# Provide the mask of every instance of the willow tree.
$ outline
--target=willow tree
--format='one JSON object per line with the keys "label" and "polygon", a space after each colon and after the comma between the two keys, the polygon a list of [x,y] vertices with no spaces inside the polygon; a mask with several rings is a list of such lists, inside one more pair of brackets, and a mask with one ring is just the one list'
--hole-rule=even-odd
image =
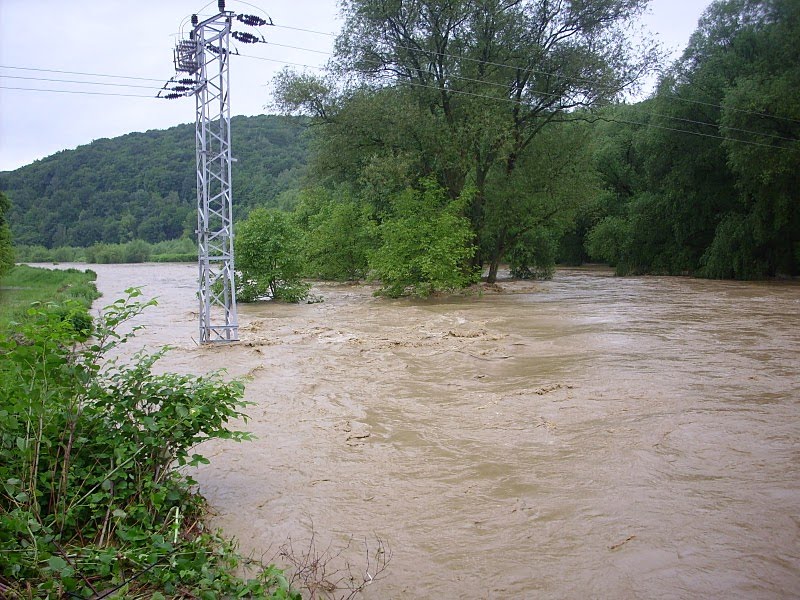
{"label": "willow tree", "polygon": [[[563,156],[541,153],[542,145],[533,144],[545,129],[576,118],[577,114],[617,99],[651,67],[657,57],[653,46],[636,46],[631,42],[632,24],[649,0],[346,0],[342,6],[344,24],[325,78],[285,72],[276,78],[276,101],[284,110],[315,115],[320,125],[317,165],[327,175],[359,181],[379,207],[382,191],[433,176],[452,198],[458,198],[468,183],[477,190],[466,212],[477,240],[476,262],[490,265],[489,278],[494,280],[500,260],[516,239],[560,216],[557,207],[564,186],[552,186],[549,201],[525,202],[526,197],[547,190],[547,180],[528,187],[518,185],[516,173],[523,165],[565,160]],[[588,169],[573,169],[572,176],[579,180]],[[552,173],[556,168],[538,168],[539,173]]]}

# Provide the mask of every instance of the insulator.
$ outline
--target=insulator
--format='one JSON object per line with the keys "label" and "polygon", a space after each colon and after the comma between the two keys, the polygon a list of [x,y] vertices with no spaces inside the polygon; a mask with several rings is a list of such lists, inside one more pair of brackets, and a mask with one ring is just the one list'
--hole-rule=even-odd
{"label": "insulator", "polygon": [[256,43],[262,40],[252,34],[246,32],[232,31],[232,36],[237,40],[244,43]]}
{"label": "insulator", "polygon": [[163,98],[168,99],[175,99],[179,98],[184,97],[184,95],[179,93],[170,93],[165,95],[164,94]]}
{"label": "insulator", "polygon": [[180,86],[175,86],[171,88],[173,91],[178,92],[184,92],[191,91],[192,88],[186,86],[182,86],[178,85]]}
{"label": "insulator", "polygon": [[218,54],[221,52],[221,48],[212,44],[207,44],[206,47],[208,50],[216,54]]}
{"label": "insulator", "polygon": [[218,4],[219,12],[224,12],[225,10],[225,0],[218,0]]}
{"label": "insulator", "polygon": [[260,17],[253,15],[244,15],[240,14],[235,18],[241,22],[247,25],[252,26],[261,26],[267,24],[267,21]]}
{"label": "insulator", "polygon": [[179,82],[177,83],[184,85],[193,85],[197,82],[193,79],[181,79],[177,81]]}
{"label": "insulator", "polygon": [[197,25],[199,21],[197,14],[192,14],[191,18],[191,22],[193,26],[197,26]]}

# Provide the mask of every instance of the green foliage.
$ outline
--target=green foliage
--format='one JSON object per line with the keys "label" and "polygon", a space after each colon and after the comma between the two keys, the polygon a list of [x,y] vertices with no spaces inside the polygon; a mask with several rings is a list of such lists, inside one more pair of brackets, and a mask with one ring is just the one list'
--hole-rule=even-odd
{"label": "green foliage", "polygon": [[96,325],[93,340],[76,346],[86,336],[74,322],[45,307],[32,307],[12,337],[0,335],[0,483],[0,578],[6,591],[40,595],[85,597],[109,590],[133,596],[148,590],[156,596],[243,597],[297,598],[274,569],[263,572],[255,581],[245,582],[231,574],[238,562],[230,547],[213,536],[199,535],[193,526],[202,515],[203,503],[189,491],[192,480],[174,467],[208,462],[192,449],[209,437],[243,441],[249,435],[228,429],[230,419],[245,419],[242,382],[224,380],[219,372],[200,377],[153,372],[154,365],[166,350],[150,355],[138,354],[131,365],[106,358],[107,353],[135,334],[120,334],[118,329],[150,305],[137,303],[138,290],[130,289],[126,298],[109,305]]}
{"label": "green foliage", "polygon": [[486,185],[486,196],[480,234],[483,256],[489,257],[489,282],[494,280],[501,260],[507,260],[518,277],[546,277],[554,271],[558,240],[565,232],[574,226],[576,216],[597,198],[603,195],[602,182],[593,165],[589,149],[590,131],[583,123],[558,123],[539,133],[517,157],[514,170],[510,173],[491,173]]}
{"label": "green foliage", "polygon": [[[130,134],[112,139],[101,139],[76,149],[61,152],[8,173],[0,173],[0,190],[5,190],[14,205],[8,219],[16,242],[23,245],[39,245],[49,248],[66,246],[85,247],[97,244],[120,244],[136,239],[154,243],[192,234],[196,226],[196,178],[194,125],[187,124],[165,130]],[[303,119],[261,115],[253,117],[236,116],[231,119],[232,137],[237,158],[233,171],[233,188],[237,211],[264,203],[273,205],[281,193],[299,186],[306,158],[306,141],[302,133],[306,125]]]}
{"label": "green foliage", "polygon": [[800,274],[800,168],[800,103],[793,91],[800,82],[800,50],[796,42],[800,34],[800,5],[792,0],[718,0],[708,8],[682,57],[660,83],[657,95],[636,107],[620,107],[603,114],[609,118],[655,125],[647,129],[618,124],[598,126],[597,162],[614,199],[586,239],[593,255],[616,263],[618,272],[687,273],[711,277],[751,278]]}
{"label": "green foliage", "polygon": [[14,266],[15,258],[10,229],[8,225],[7,215],[11,207],[11,205],[6,196],[0,190],[0,278]]}
{"label": "green foliage", "polygon": [[[451,199],[458,198],[469,185],[476,189],[463,213],[469,219],[476,244],[474,264],[490,263],[490,281],[507,251],[519,245],[528,232],[545,225],[558,236],[574,213],[577,193],[569,191],[570,182],[578,193],[592,170],[580,152],[570,155],[574,132],[559,130],[562,139],[542,141],[557,123],[572,120],[580,108],[600,106],[610,101],[656,57],[646,42],[636,49],[626,41],[626,25],[646,6],[646,0],[598,0],[558,3],[546,8],[538,1],[472,3],[464,0],[445,3],[423,0],[410,7],[406,3],[354,0],[343,4],[344,25],[327,78],[282,72],[276,80],[277,104],[287,112],[314,115],[316,126],[314,169],[324,182],[355,184],[358,196],[371,204],[379,218],[394,213],[386,201],[428,177],[436,181]],[[335,83],[341,73],[348,73],[347,84]],[[498,70],[498,64],[515,66]],[[542,76],[557,71],[558,77]]]}
{"label": "green foliage", "polygon": [[550,231],[544,228],[539,228],[532,231],[526,232],[524,236],[520,237],[515,244],[507,254],[511,276],[523,279],[551,279],[555,271],[555,262],[558,249],[558,238]]}
{"label": "green foliage", "polygon": [[619,216],[607,216],[596,225],[587,235],[586,244],[587,251],[591,259],[604,262],[611,266],[618,267],[619,274],[624,274],[627,268],[625,260],[627,252],[627,248],[630,238],[629,220]]}
{"label": "green foliage", "polygon": [[237,297],[244,302],[251,302],[264,298],[289,302],[297,302],[307,299],[309,286],[301,280],[303,266],[301,261],[302,243],[302,232],[293,222],[289,214],[279,210],[259,208],[252,211],[246,220],[238,224],[235,242]]}
{"label": "green foliage", "polygon": [[[100,296],[95,286],[96,274],[90,270],[80,271],[75,269],[51,270],[32,267],[25,265],[17,265],[5,276],[0,281],[0,331],[13,328],[15,324],[24,320],[28,309],[32,303],[46,299],[47,305],[64,318],[73,319],[77,323],[83,321],[83,329],[88,328],[83,316],[90,307],[93,300]],[[67,303],[72,303],[73,308],[67,309]]]}
{"label": "green foliage", "polygon": [[370,217],[371,211],[368,206],[359,204],[348,194],[342,190],[332,193],[324,189],[305,190],[300,196],[300,202],[294,212],[294,218],[303,231],[303,253],[304,270],[307,276],[326,280],[351,281],[362,279],[367,275],[369,254],[376,244],[377,231]]}
{"label": "green foliage", "polygon": [[755,227],[742,215],[733,213],[726,216],[717,229],[713,242],[703,256],[700,274],[710,278],[729,278],[746,280],[760,278],[768,269],[768,257],[760,254],[759,245],[755,239],[754,233]]}
{"label": "green foliage", "polygon": [[381,244],[371,257],[370,262],[372,277],[381,281],[382,285],[379,293],[391,297],[398,297],[408,293],[423,297],[436,293],[461,289],[477,280],[478,273],[468,265],[475,251],[471,243],[473,236],[468,220],[461,215],[471,199],[472,190],[466,190],[458,200],[448,201],[445,191],[431,180],[425,180],[421,191],[408,189],[393,199],[394,214],[384,220],[380,226]]}

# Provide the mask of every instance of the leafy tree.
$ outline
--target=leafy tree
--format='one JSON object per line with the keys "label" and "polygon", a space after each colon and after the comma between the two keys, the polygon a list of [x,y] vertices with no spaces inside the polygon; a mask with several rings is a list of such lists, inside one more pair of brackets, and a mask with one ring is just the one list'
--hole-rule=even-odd
{"label": "leafy tree", "polygon": [[[345,24],[337,43],[332,75],[347,75],[354,85],[342,89],[336,80],[284,73],[276,80],[277,102],[284,110],[313,114],[322,126],[316,166],[333,179],[359,181],[366,188],[376,172],[388,177],[389,193],[376,196],[382,204],[399,188],[431,175],[453,200],[470,184],[476,189],[465,212],[479,241],[475,264],[489,263],[491,280],[505,252],[523,232],[515,232],[501,224],[531,218],[521,229],[531,229],[558,215],[549,209],[536,213],[524,199],[529,191],[519,185],[511,195],[517,170],[537,159],[535,140],[552,124],[571,119],[577,109],[601,105],[616,97],[640,76],[655,59],[651,49],[635,52],[626,41],[625,26],[646,6],[646,0],[599,0],[555,4],[543,1],[505,2],[498,0],[440,2],[436,0],[385,3],[379,0],[354,0],[343,3]],[[379,213],[387,207],[375,202]]]}
{"label": "leafy tree", "polygon": [[108,359],[108,353],[134,335],[118,331],[148,305],[135,302],[138,290],[131,289],[127,298],[112,303],[97,322],[92,340],[87,343],[84,324],[93,322],[85,305],[70,304],[57,308],[35,304],[14,328],[14,335],[0,329],[0,396],[3,400],[0,422],[0,585],[5,597],[95,597],[124,587],[124,595],[132,597],[251,597],[299,600],[299,594],[291,590],[282,574],[270,566],[246,581],[233,574],[241,562],[229,545],[195,527],[203,515],[203,502],[190,488],[195,482],[176,467],[208,463],[194,448],[207,439],[246,440],[249,434],[229,429],[229,421],[245,419],[242,382],[224,380],[220,373],[198,376],[154,372],[154,365],[167,349],[151,355],[137,354],[131,364]]}
{"label": "leafy tree", "polygon": [[326,189],[319,188],[302,192],[300,202],[294,212],[294,216],[303,230],[303,255],[304,269],[307,275],[315,278],[335,280],[358,280],[367,276],[369,252],[375,247],[377,234],[374,224],[370,218],[371,209],[358,203],[342,190],[335,196]]}
{"label": "leafy tree", "polygon": [[[639,106],[607,111],[606,118],[626,120],[626,125],[609,134],[608,126],[598,130],[607,141],[597,156],[605,180],[616,201],[606,211],[607,218],[588,236],[588,245],[594,256],[615,260],[619,272],[695,273],[702,276],[749,278],[800,273],[800,168],[800,104],[790,90],[800,82],[798,39],[800,32],[800,4],[790,0],[719,0],[708,8],[682,57],[662,80],[655,97]],[[650,127],[643,130],[630,124],[638,122]]]}
{"label": "leafy tree", "polygon": [[469,268],[469,261],[474,251],[471,241],[473,237],[468,220],[461,215],[470,198],[472,190],[466,189],[458,200],[449,200],[445,191],[431,180],[425,180],[423,191],[408,189],[394,197],[394,214],[380,225],[381,245],[369,260],[373,277],[380,280],[383,286],[378,293],[391,297],[398,297],[409,292],[417,296],[428,296],[434,293],[450,291],[462,288],[476,280],[478,273]]}
{"label": "leafy tree", "polygon": [[15,260],[12,241],[11,234],[6,217],[11,207],[7,197],[0,191],[0,277],[8,272],[14,265]]}
{"label": "leafy tree", "polygon": [[252,211],[246,220],[238,224],[235,242],[237,297],[244,302],[252,302],[262,298],[268,298],[290,302],[298,302],[307,298],[309,286],[301,280],[302,270],[301,256],[302,246],[302,233],[293,222],[289,214],[275,209],[258,208]]}

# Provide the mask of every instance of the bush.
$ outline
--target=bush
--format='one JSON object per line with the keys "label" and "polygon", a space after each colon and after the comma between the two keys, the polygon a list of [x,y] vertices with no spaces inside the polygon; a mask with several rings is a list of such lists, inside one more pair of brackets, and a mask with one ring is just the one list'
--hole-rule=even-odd
{"label": "bush", "polygon": [[128,290],[128,297],[107,307],[91,343],[75,345],[86,338],[82,320],[34,307],[13,337],[0,336],[0,395],[4,400],[0,415],[0,586],[7,594],[86,597],[122,589],[126,596],[144,596],[141,590],[183,597],[241,597],[248,594],[266,598],[277,587],[274,598],[296,598],[278,571],[267,569],[253,582],[240,581],[231,572],[237,557],[218,539],[198,531],[195,525],[202,515],[202,501],[190,492],[191,479],[173,467],[209,462],[191,450],[206,438],[245,440],[249,435],[227,429],[230,419],[245,418],[242,382],[224,380],[219,372],[204,377],[153,373],[153,366],[166,350],[149,355],[139,353],[131,365],[105,359],[107,353],[134,334],[120,335],[116,330],[150,304],[137,304],[138,290]]}
{"label": "bush", "polygon": [[[305,272],[310,277],[327,280],[350,281],[362,279],[367,275],[369,253],[375,246],[377,232],[369,216],[370,210],[341,193],[336,198],[325,190],[305,191],[303,199],[295,211],[295,216],[301,223],[304,229],[303,259],[305,264]],[[309,199],[309,194],[315,194],[315,198]]]}
{"label": "bush", "polygon": [[380,225],[381,245],[370,257],[371,276],[381,281],[382,286],[378,293],[392,298],[407,294],[423,297],[439,292],[447,292],[463,288],[477,280],[479,274],[469,268],[468,264],[476,249],[472,245],[473,234],[469,222],[462,213],[469,200],[467,192],[455,201],[448,201],[444,190],[431,180],[424,180],[422,191],[409,189],[395,198],[393,215]]}
{"label": "bush", "polygon": [[618,272],[625,271],[625,260],[630,234],[630,227],[628,222],[625,218],[616,216],[608,216],[601,221],[587,234],[586,249],[590,257],[594,260],[605,262],[613,267],[617,267]]}
{"label": "bush", "polygon": [[290,302],[298,302],[307,299],[310,286],[301,280],[302,269],[301,258],[301,232],[292,222],[289,214],[279,210],[259,208],[252,211],[246,220],[240,224],[235,238],[236,274],[237,297],[244,302],[251,302],[264,298],[268,298]]}
{"label": "bush", "polygon": [[729,213],[720,223],[716,229],[713,241],[702,257],[701,262],[700,275],[710,278],[730,278],[744,280],[757,279],[774,274],[769,271],[769,262],[763,254],[763,250],[757,242],[754,233],[755,228],[748,217],[734,213]]}
{"label": "bush", "polygon": [[550,279],[554,275],[556,255],[558,251],[559,242],[555,235],[545,229],[539,228],[524,235],[511,249],[507,256],[512,277],[523,279]]}

